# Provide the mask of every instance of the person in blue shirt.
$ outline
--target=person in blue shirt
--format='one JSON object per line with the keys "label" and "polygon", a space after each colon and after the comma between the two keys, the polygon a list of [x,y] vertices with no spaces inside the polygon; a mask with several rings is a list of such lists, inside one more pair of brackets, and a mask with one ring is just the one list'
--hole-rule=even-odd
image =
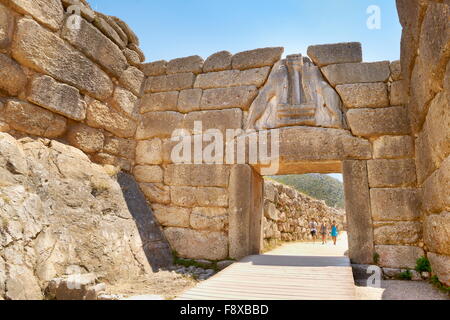
{"label": "person in blue shirt", "polygon": [[331,234],[334,244],[335,245],[336,245],[337,239],[339,233],[338,228],[336,224],[336,221],[333,221]]}

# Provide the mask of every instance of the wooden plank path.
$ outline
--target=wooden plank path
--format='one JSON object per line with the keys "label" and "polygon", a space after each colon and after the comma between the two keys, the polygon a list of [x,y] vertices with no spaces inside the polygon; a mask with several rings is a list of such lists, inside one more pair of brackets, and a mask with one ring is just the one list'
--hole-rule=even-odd
{"label": "wooden plank path", "polygon": [[344,254],[347,242],[346,235],[342,234],[338,246],[334,246],[330,243],[323,245],[319,243],[296,243],[288,244],[280,248],[262,255],[250,256],[229,267],[208,280],[201,283],[196,287],[187,291],[180,296],[177,300],[355,300],[355,286],[350,261]]}

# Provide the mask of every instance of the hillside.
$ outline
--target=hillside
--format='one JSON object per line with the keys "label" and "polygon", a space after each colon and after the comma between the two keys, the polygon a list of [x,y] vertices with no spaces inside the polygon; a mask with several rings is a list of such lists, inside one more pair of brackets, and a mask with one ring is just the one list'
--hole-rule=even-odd
{"label": "hillside", "polygon": [[319,174],[307,174],[305,175],[297,175],[273,176],[268,178],[290,186],[291,186],[303,193],[317,199],[324,200],[328,206],[339,208],[344,208],[344,194],[343,183],[336,179],[327,175]]}

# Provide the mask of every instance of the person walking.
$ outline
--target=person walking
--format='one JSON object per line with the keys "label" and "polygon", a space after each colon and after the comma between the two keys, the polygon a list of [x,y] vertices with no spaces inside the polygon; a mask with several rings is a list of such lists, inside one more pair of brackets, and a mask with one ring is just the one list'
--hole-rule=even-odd
{"label": "person walking", "polygon": [[333,223],[331,227],[332,228],[331,233],[332,238],[334,243],[335,246],[337,242],[337,238],[339,233],[338,228],[336,224],[336,221],[333,221]]}
{"label": "person walking", "polygon": [[322,236],[322,244],[326,244],[327,230],[327,226],[325,222],[322,222],[320,229],[320,233]]}
{"label": "person walking", "polygon": [[310,231],[314,244],[317,236],[317,229],[318,225],[316,221],[313,219],[310,223]]}

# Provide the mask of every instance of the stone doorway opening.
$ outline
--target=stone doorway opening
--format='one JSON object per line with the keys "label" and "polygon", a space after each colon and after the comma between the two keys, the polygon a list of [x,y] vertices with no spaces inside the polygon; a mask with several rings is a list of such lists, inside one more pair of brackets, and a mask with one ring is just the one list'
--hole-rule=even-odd
{"label": "stone doorway opening", "polygon": [[264,177],[264,199],[263,234],[263,252],[268,251],[281,245],[293,242],[300,242],[322,244],[324,239],[326,244],[332,244],[331,227],[334,221],[338,230],[339,240],[347,241],[347,237],[342,237],[346,229],[346,221],[343,179],[341,173],[334,175],[315,173],[297,175],[281,175]]}
{"label": "stone doorway opening", "polygon": [[[368,186],[367,166],[366,161],[358,160],[338,160],[334,161],[306,161],[286,163],[281,162],[280,173],[276,176],[315,174],[313,173],[326,174],[338,173],[343,175],[344,203],[344,213],[341,219],[336,218],[341,225],[341,229],[346,231],[345,240],[348,244],[348,251],[346,255],[355,263],[373,263],[374,255],[373,230],[370,206],[370,194]],[[327,219],[325,215],[305,213],[305,208],[298,210],[286,218],[281,212],[281,219],[277,215],[286,199],[279,203],[272,186],[266,182],[272,177],[268,176],[261,176],[259,168],[252,168],[252,196],[250,201],[252,209],[248,232],[249,254],[261,254],[270,243],[271,232],[276,232],[272,226],[267,227],[267,222],[271,225],[277,224],[281,226],[280,233],[286,233],[285,240],[297,240],[302,241],[309,240],[308,234],[310,230],[309,223],[312,217],[323,218]],[[292,198],[301,197],[300,193],[296,193],[292,188],[280,186],[282,197],[286,197],[288,203]],[[300,236],[289,236],[292,231],[291,223],[295,225],[295,219],[301,220],[296,231],[294,226],[293,233],[300,232]],[[320,206],[327,207],[324,202],[317,201],[313,206]],[[320,234],[317,239],[320,241]]]}
{"label": "stone doorway opening", "polygon": [[[263,209],[260,213],[262,222],[254,221],[261,230],[256,232],[261,235],[262,241],[260,253],[269,251],[282,245],[290,248],[290,254],[295,252],[300,255],[317,254],[323,253],[327,255],[332,255],[336,252],[343,253],[348,256],[349,240],[358,242],[358,238],[351,237],[348,233],[347,215],[345,209],[344,180],[339,187],[339,182],[327,174],[343,174],[343,162],[337,162],[333,164],[326,163],[322,165],[318,163],[304,164],[293,166],[288,170],[284,169],[282,175],[270,176],[262,176],[263,182]],[[342,192],[338,197],[342,197],[342,203],[332,202],[329,197],[326,202],[323,195],[314,197],[303,192],[296,185],[302,184],[316,185],[322,182],[322,186],[336,181],[334,192]],[[340,232],[338,240],[340,250],[334,251],[330,248],[323,250],[322,245],[322,224],[326,224],[326,246],[332,246],[331,226],[334,220]],[[311,221],[317,222],[316,235],[313,239],[311,233]],[[293,243],[304,243],[295,247]],[[355,243],[352,247],[359,246]],[[331,192],[331,188],[327,192]],[[350,224],[354,224],[353,220]]]}

